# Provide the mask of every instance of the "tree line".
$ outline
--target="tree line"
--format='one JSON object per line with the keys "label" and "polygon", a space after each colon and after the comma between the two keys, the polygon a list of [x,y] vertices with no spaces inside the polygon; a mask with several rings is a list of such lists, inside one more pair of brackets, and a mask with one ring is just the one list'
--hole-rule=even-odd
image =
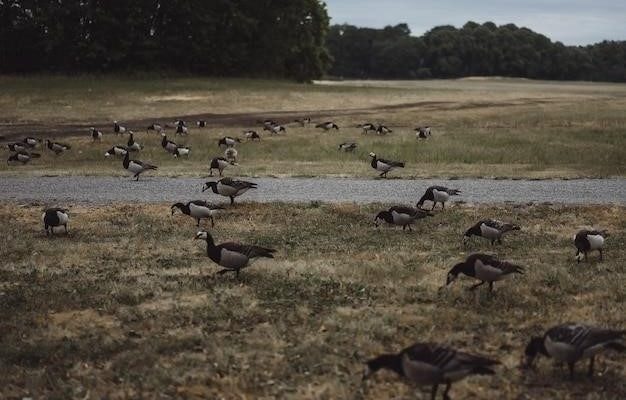
{"label": "tree line", "polygon": [[586,46],[565,46],[527,28],[520,28],[513,24],[497,26],[491,22],[480,24],[469,22],[459,29],[449,25],[436,27],[419,37],[413,36],[405,23],[380,29],[362,28],[350,25],[334,25],[330,29],[326,43],[334,61],[328,73],[335,77],[400,79],[453,78],[468,76],[501,76],[540,79],[607,81],[626,82],[626,41],[606,41]]}
{"label": "tree line", "polygon": [[330,25],[325,3],[316,0],[0,0],[0,73],[95,73],[149,71],[185,73],[219,76],[274,77],[306,81],[326,75],[351,78],[416,79],[473,76],[503,76],[567,80],[626,81],[626,42],[607,41],[587,46],[567,46],[527,29],[510,24],[498,26],[490,22],[480,24],[469,22],[459,29],[452,26],[438,26],[418,37],[412,35],[406,23],[377,29],[343,25]]}
{"label": "tree line", "polygon": [[324,44],[330,21],[324,4],[315,0],[33,0],[0,0],[0,72],[9,73],[54,72],[64,73],[81,72],[167,71],[218,76],[241,76],[284,77],[305,80],[322,75],[328,69],[330,58]]}

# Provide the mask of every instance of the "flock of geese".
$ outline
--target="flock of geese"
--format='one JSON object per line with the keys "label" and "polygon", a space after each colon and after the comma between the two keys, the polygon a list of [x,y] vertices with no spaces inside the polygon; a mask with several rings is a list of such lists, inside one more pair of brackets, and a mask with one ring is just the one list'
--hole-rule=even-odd
{"label": "flock of geese", "polygon": [[[434,343],[418,342],[396,353],[383,354],[367,361],[364,380],[380,369],[389,369],[415,385],[431,385],[431,398],[435,399],[439,385],[445,385],[443,398],[448,399],[452,383],[471,375],[493,375],[499,361],[487,356],[471,354]],[[574,366],[580,360],[589,358],[588,375],[593,378],[594,357],[602,350],[626,351],[622,338],[626,331],[600,328],[578,323],[566,323],[549,328],[541,337],[531,337],[524,351],[524,360],[520,367],[531,368],[537,356],[549,357],[568,365],[571,379],[574,375]],[[217,274],[234,273],[236,277],[257,258],[274,258],[275,249],[231,242],[216,244],[211,234],[206,229],[196,232],[195,239],[206,241],[206,252],[209,259],[222,268]],[[450,285],[462,274],[479,281],[468,289],[473,290],[486,283],[491,291],[495,282],[525,271],[523,267],[488,254],[474,253],[449,269],[444,287]],[[416,207],[396,206],[381,211],[373,218],[376,226],[383,222],[411,231],[414,222],[432,216],[435,208],[440,203],[442,212],[449,197],[460,195],[461,191],[441,186],[430,186],[417,202]],[[113,133],[130,135],[126,146],[118,145],[108,149],[104,156],[123,156],[122,165],[137,181],[143,172],[156,169],[154,165],[130,158],[130,152],[140,152],[144,147],[135,140],[133,132],[114,121]],[[484,219],[467,229],[462,238],[466,245],[472,236],[486,238],[492,245],[502,243],[502,235],[522,229],[518,225],[493,219]],[[210,220],[213,228],[215,216],[226,208],[199,199],[185,203],[178,202],[171,206],[171,215],[180,212],[194,219],[198,228],[202,220]],[[256,183],[224,177],[218,180],[205,182],[202,190],[229,198],[232,206],[237,196],[257,187]],[[576,261],[586,260],[589,252],[598,250],[601,261],[606,232],[594,230],[581,230],[575,235]],[[227,136],[218,140],[218,146],[226,148],[225,157],[215,157],[209,162],[210,173],[216,170],[221,177],[225,168],[236,163],[237,155],[235,147],[242,139]],[[8,160],[25,163],[41,155],[32,151],[41,143],[39,139],[29,137],[6,146],[13,152]],[[45,232],[49,236],[62,226],[65,233],[70,219],[68,209],[50,207],[42,216]],[[168,139],[161,124],[153,123],[145,130],[161,133],[161,147],[175,157],[188,156],[191,150]],[[374,153],[370,153],[372,167],[384,178],[392,169],[404,167],[404,163],[380,158]],[[392,132],[387,126],[367,123],[359,126],[365,134],[372,132],[383,135]],[[272,120],[261,121],[264,130],[275,135],[288,129]],[[47,140],[45,146],[57,155],[71,149],[70,145]],[[173,124],[178,135],[186,135],[188,131],[185,121],[179,120]],[[420,127],[415,129],[418,140],[431,136],[431,127]],[[323,130],[338,130],[339,126],[332,121],[314,125]],[[247,140],[261,140],[257,131],[250,130],[242,133]],[[102,140],[103,132],[91,127],[90,134],[94,141]],[[339,150],[352,151],[358,146],[352,142],[339,144]],[[310,117],[294,121],[302,126],[311,123]],[[430,210],[422,208],[427,200],[433,204]],[[206,121],[197,121],[197,127],[206,127]]]}

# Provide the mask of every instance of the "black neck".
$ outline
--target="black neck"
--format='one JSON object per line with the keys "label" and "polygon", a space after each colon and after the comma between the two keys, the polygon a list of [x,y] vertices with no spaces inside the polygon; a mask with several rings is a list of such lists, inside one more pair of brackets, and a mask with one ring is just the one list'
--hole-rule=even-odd
{"label": "black neck", "polygon": [[368,367],[370,368],[371,372],[375,372],[382,368],[384,368],[395,372],[399,375],[404,376],[402,365],[401,355],[395,354],[384,354],[372,360],[368,361]]}

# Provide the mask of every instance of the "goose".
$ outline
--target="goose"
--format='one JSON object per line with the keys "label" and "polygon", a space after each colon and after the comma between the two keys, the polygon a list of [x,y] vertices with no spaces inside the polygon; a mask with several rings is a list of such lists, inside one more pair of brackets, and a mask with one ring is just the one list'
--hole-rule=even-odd
{"label": "goose", "polygon": [[338,149],[343,151],[346,152],[350,152],[354,151],[357,147],[357,143],[353,142],[346,142],[339,144]]}
{"label": "goose", "polygon": [[21,142],[17,142],[15,143],[10,143],[6,145],[9,151],[16,152],[25,151],[29,148],[25,143]]}
{"label": "goose", "polygon": [[136,152],[144,148],[139,143],[134,140],[134,133],[133,131],[129,131],[129,138],[127,144],[127,150],[132,152]]}
{"label": "goose", "polygon": [[220,139],[219,139],[218,143],[218,147],[220,147],[223,145],[227,147],[232,147],[236,145],[237,143],[241,143],[241,140],[238,138],[234,138],[227,136]]}
{"label": "goose", "polygon": [[605,239],[608,235],[606,231],[590,230],[581,230],[575,235],[574,240],[575,247],[577,248],[576,256],[575,256],[578,263],[584,258],[587,262],[587,253],[594,250],[598,251],[600,256],[599,260],[603,261],[603,253],[602,249],[604,245]]}
{"label": "goose", "polygon": [[286,132],[286,128],[284,126],[276,124],[277,125],[265,126],[264,127],[264,131],[270,131],[271,134],[278,134],[281,132]]}
{"label": "goose", "polygon": [[250,182],[238,180],[234,180],[230,178],[223,178],[216,182],[212,181],[206,182],[202,189],[202,193],[210,188],[214,193],[230,198],[230,205],[234,204],[234,199],[244,193],[250,189],[256,189],[258,184]]}
{"label": "goose", "polygon": [[376,216],[374,220],[375,225],[378,227],[381,220],[391,224],[402,226],[403,231],[408,227],[409,231],[412,231],[411,225],[418,219],[426,218],[428,216],[433,216],[433,214],[424,210],[409,207],[397,206],[393,206],[387,210],[379,212]]}
{"label": "goose", "polygon": [[372,152],[369,154],[372,159],[371,163],[371,167],[381,172],[380,177],[387,177],[387,173],[392,170],[398,167],[404,168],[405,164],[404,162],[400,162],[377,158],[375,153]]}
{"label": "goose", "polygon": [[237,162],[238,152],[235,148],[231,147],[228,147],[224,152],[224,156],[228,161],[233,163],[233,165]]}
{"label": "goose", "polygon": [[89,129],[90,135],[92,139],[93,142],[97,141],[101,141],[103,135],[101,131],[98,130],[94,127],[90,127]]}
{"label": "goose", "polygon": [[389,128],[386,126],[382,124],[380,124],[376,129],[376,133],[379,135],[385,135],[388,133],[392,133],[393,131]]}
{"label": "goose", "polygon": [[277,250],[254,245],[243,245],[238,243],[230,242],[215,245],[213,238],[207,231],[198,231],[194,239],[205,240],[207,244],[207,255],[212,261],[224,268],[216,273],[220,275],[229,272],[235,272],[238,279],[240,270],[246,268],[253,262],[255,258],[263,257],[268,258],[274,258],[273,253]]}
{"label": "goose", "polygon": [[431,136],[431,128],[430,126],[427,126],[423,127],[418,127],[413,130],[416,131],[416,138],[419,139],[425,139],[429,136]]}
{"label": "goose", "polygon": [[466,231],[463,237],[463,243],[467,244],[472,235],[485,238],[491,241],[491,244],[494,245],[496,241],[500,244],[502,243],[501,239],[502,235],[510,231],[521,230],[520,226],[510,223],[494,219],[486,219],[478,222]]}
{"label": "goose", "polygon": [[163,128],[160,124],[156,123],[153,123],[146,128],[146,133],[148,133],[150,131],[154,131],[158,133],[160,133],[163,129]]}
{"label": "goose", "polygon": [[216,169],[218,170],[220,176],[222,176],[222,174],[225,168],[229,165],[235,165],[234,162],[228,161],[226,158],[222,157],[216,157],[211,160],[209,169],[210,171],[210,176],[213,176],[213,170]]}
{"label": "goose", "polygon": [[188,134],[188,128],[184,125],[178,125],[175,132],[176,135],[180,135],[183,136]]}
{"label": "goose", "polygon": [[126,147],[118,145],[117,145],[115,146],[114,146],[106,152],[104,153],[105,157],[114,156],[125,156],[127,152],[127,151]]}
{"label": "goose", "polygon": [[176,210],[180,210],[184,214],[194,218],[197,222],[198,227],[201,219],[211,219],[211,226],[214,227],[214,221],[213,216],[225,208],[200,200],[195,200],[185,203],[176,203],[171,206],[171,215],[174,215]]}
{"label": "goose", "polygon": [[206,126],[206,121],[204,120],[200,120],[196,121],[196,123],[197,127],[201,128],[205,128]]}
{"label": "goose", "polygon": [[187,126],[184,120],[180,119],[174,121],[174,126],[179,127],[185,127]]}
{"label": "goose", "polygon": [[326,131],[330,130],[331,129],[339,130],[339,129],[338,125],[331,121],[329,121],[315,125],[316,128],[320,128]]}
{"label": "goose", "polygon": [[244,137],[249,141],[252,140],[260,140],[260,136],[259,135],[256,131],[252,130],[248,130],[243,132]]}
{"label": "goose", "polygon": [[423,196],[419,200],[417,204],[418,209],[419,207],[420,209],[426,200],[433,202],[431,210],[435,210],[434,209],[437,203],[441,203],[444,210],[445,206],[445,202],[447,202],[450,196],[460,195],[461,191],[457,189],[450,189],[446,187],[442,186],[429,186],[426,190]]}
{"label": "goose", "polygon": [[568,363],[570,379],[574,378],[574,368],[577,361],[589,357],[588,377],[593,377],[594,360],[596,355],[603,350],[613,350],[621,352],[626,351],[626,347],[623,343],[623,337],[626,333],[626,330],[620,330],[606,329],[578,323],[569,322],[549,328],[542,337],[532,337],[525,349],[525,359],[522,363],[523,368],[532,368],[535,357],[539,355],[553,358],[558,362]]}
{"label": "goose", "polygon": [[172,154],[175,154],[178,147],[178,146],[175,142],[168,140],[166,135],[163,133],[161,133],[162,137],[162,141],[161,144],[164,149],[168,152]]}
{"label": "goose", "polygon": [[67,226],[69,219],[68,209],[57,208],[49,208],[51,209],[46,209],[42,215],[42,220],[44,224],[44,228],[47,236],[54,233],[54,228],[59,226],[63,226],[66,234],[68,233]]}
{"label": "goose", "polygon": [[297,123],[298,123],[303,127],[311,122],[311,118],[307,117],[303,117],[305,118],[298,118],[293,121]]}
{"label": "goose", "polygon": [[186,156],[188,159],[190,152],[190,148],[186,146],[177,146],[175,151],[173,154],[175,158]]}
{"label": "goose", "polygon": [[439,385],[445,384],[443,399],[450,399],[448,394],[452,383],[471,375],[494,375],[495,371],[491,368],[501,362],[484,356],[466,353],[434,343],[417,342],[397,353],[383,354],[367,361],[363,379],[366,379],[381,369],[387,369],[394,372],[408,381],[417,385],[431,385],[431,400],[435,399]]}
{"label": "goose", "polygon": [[13,162],[20,162],[23,164],[25,164],[29,162],[34,158],[39,158],[42,156],[38,153],[30,153],[26,151],[18,151],[17,153],[11,154],[7,160],[7,165],[8,165]]}
{"label": "goose", "polygon": [[270,127],[276,125],[278,125],[278,122],[272,119],[266,119],[264,120],[257,120],[257,122],[265,127]]}
{"label": "goose", "polygon": [[123,166],[128,172],[132,174],[136,181],[140,180],[139,179],[139,175],[145,171],[150,170],[156,170],[157,167],[141,161],[137,160],[130,160],[129,157],[130,152],[126,152],[124,156],[123,162]]}
{"label": "goose", "polygon": [[362,132],[363,134],[367,134],[369,131],[376,132],[377,128],[376,125],[373,124],[368,122],[357,126],[358,127],[362,128]]}
{"label": "goose", "polygon": [[473,290],[485,283],[489,283],[489,290],[492,291],[494,282],[504,279],[514,273],[520,274],[524,274],[524,268],[506,261],[500,261],[493,256],[479,253],[475,253],[467,257],[465,261],[457,264],[452,267],[447,274],[446,287],[456,280],[459,274],[462,273],[468,276],[482,281],[470,287],[469,290]]}
{"label": "goose", "polygon": [[21,141],[29,147],[32,148],[36,148],[39,144],[41,141],[41,140],[36,138],[30,137],[26,137]]}
{"label": "goose", "polygon": [[71,146],[69,145],[57,142],[53,142],[49,140],[46,140],[46,144],[48,149],[52,151],[57,155],[61,154],[62,153],[67,150],[71,149]]}
{"label": "goose", "polygon": [[115,134],[125,134],[127,129],[119,124],[118,121],[114,121],[114,127],[113,129]]}

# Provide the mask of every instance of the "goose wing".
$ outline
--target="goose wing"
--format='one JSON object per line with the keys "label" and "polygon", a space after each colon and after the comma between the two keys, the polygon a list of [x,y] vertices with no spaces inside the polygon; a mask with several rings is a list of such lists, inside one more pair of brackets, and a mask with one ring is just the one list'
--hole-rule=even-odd
{"label": "goose wing", "polygon": [[378,158],[377,161],[388,165],[394,167],[404,167],[404,162],[402,162],[390,160]]}
{"label": "goose wing", "polygon": [[583,351],[588,348],[611,343],[620,340],[626,332],[626,331],[621,331],[598,328],[582,324],[571,323],[567,323],[551,328],[546,334],[551,340],[567,344]]}
{"label": "goose wing", "polygon": [[249,259],[259,257],[274,258],[272,253],[273,253],[277,250],[254,245],[244,245],[239,243],[231,242],[227,242],[219,245],[221,248],[244,255]]}

